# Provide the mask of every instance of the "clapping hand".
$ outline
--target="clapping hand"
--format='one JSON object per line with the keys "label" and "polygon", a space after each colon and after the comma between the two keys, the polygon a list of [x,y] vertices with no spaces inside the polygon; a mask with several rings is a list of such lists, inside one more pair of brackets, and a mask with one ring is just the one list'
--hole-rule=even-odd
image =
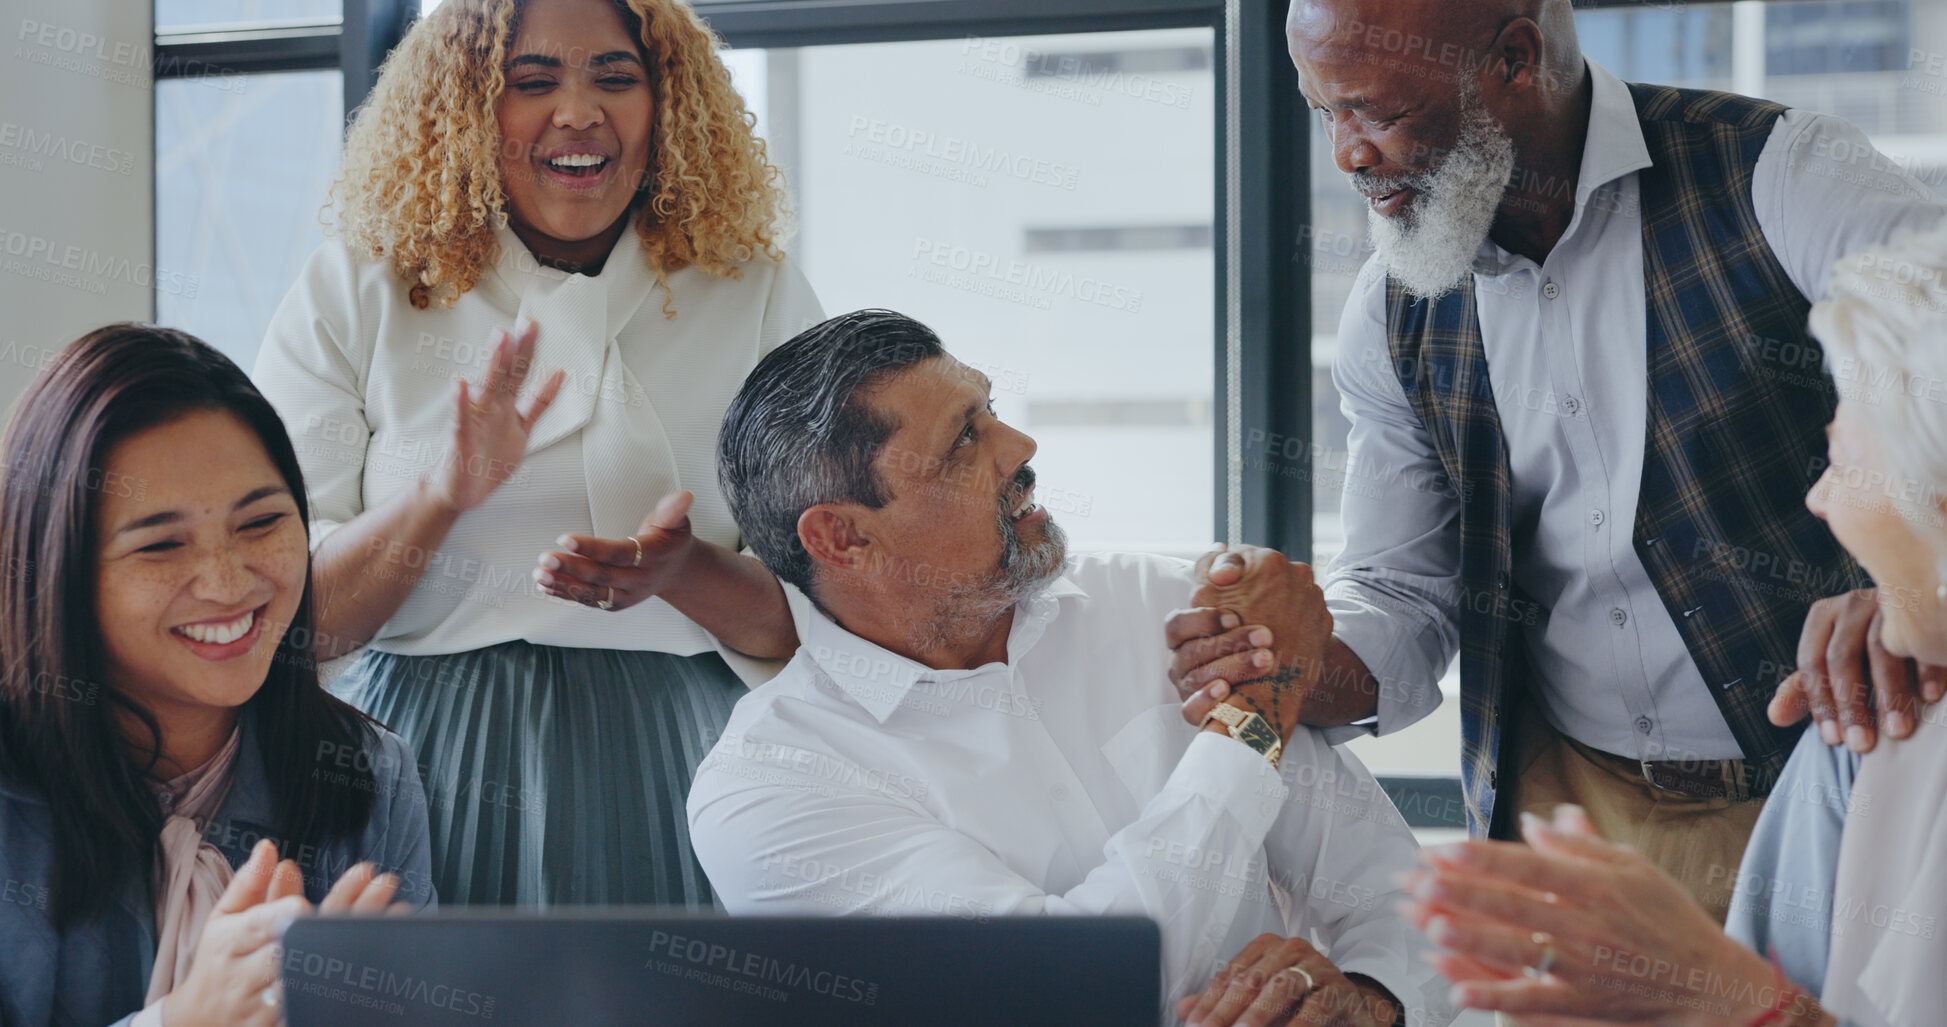
{"label": "clapping hand", "polygon": [[[188,974],[182,985],[163,998],[163,1019],[172,1027],[275,1027],[282,1022],[281,937],[284,923],[313,911],[304,897],[303,873],[295,861],[278,861],[276,844],[266,840],[258,843],[245,863],[238,868],[202,930]],[[404,913],[410,907],[391,901],[400,883],[394,875],[377,873],[370,863],[360,863],[346,871],[315,910],[324,914]]]}
{"label": "clapping hand", "polygon": [[517,396],[530,371],[538,326],[530,321],[516,326],[516,333],[499,332],[487,376],[477,390],[462,378],[457,389],[454,433],[445,464],[427,482],[438,502],[462,513],[476,507],[520,466],[533,426],[552,403],[565,380],[565,372],[557,369],[526,404],[517,404]]}
{"label": "clapping hand", "polygon": [[686,490],[666,495],[643,521],[635,535],[618,540],[566,534],[556,541],[563,548],[541,554],[534,578],[546,594],[606,610],[624,610],[658,594],[682,574],[696,542],[688,515],[695,496]]}
{"label": "clapping hand", "polygon": [[[1456,1004],[1514,1015],[1527,1025],[1564,1025],[1599,1021],[1697,1027],[1749,1024],[1778,998],[1772,968],[1765,960],[1728,937],[1711,916],[1693,902],[1674,879],[1632,849],[1603,840],[1578,807],[1561,806],[1552,822],[1525,814],[1522,829],[1529,844],[1472,840],[1424,852],[1425,870],[1406,873],[1401,881],[1412,897],[1403,910],[1440,950],[1429,957],[1430,964],[1453,982]],[[1808,999],[1793,1008],[1818,1023],[1816,1008]]]}

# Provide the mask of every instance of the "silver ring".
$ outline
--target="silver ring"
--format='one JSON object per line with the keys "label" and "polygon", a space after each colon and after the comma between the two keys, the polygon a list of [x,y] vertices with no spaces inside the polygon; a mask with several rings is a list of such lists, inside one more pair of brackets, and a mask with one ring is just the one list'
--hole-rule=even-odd
{"label": "silver ring", "polygon": [[639,539],[633,535],[628,537],[634,545],[635,549],[633,567],[640,568],[643,551],[642,545]]}
{"label": "silver ring", "polygon": [[1286,974],[1295,973],[1303,978],[1305,986],[1304,991],[1299,994],[1306,994],[1315,989],[1315,981],[1311,974],[1299,966],[1294,965],[1280,970],[1278,974]]}
{"label": "silver ring", "polygon": [[606,586],[607,595],[604,599],[597,601],[596,606],[605,611],[612,611],[614,608],[614,594],[612,586]]}
{"label": "silver ring", "polygon": [[279,1002],[276,993],[275,985],[264,988],[260,995],[260,1001],[264,1006],[274,1008],[278,1006]]}
{"label": "silver ring", "polygon": [[1531,934],[1531,941],[1541,947],[1542,954],[1536,965],[1523,967],[1523,975],[1531,979],[1536,979],[1548,974],[1556,963],[1557,949],[1554,937],[1546,932],[1536,931]]}

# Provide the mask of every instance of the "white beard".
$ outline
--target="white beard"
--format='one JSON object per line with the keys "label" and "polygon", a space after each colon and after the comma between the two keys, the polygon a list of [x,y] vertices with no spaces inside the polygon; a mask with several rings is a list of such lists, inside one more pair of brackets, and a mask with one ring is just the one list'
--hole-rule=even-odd
{"label": "white beard", "polygon": [[1466,101],[1459,138],[1439,166],[1419,174],[1386,180],[1357,173],[1351,177],[1362,194],[1381,194],[1409,187],[1417,193],[1407,210],[1390,218],[1369,209],[1369,230],[1376,248],[1388,265],[1390,276],[1417,299],[1433,299],[1461,286],[1469,277],[1477,250],[1487,238],[1515,166],[1515,148],[1501,126],[1476,100]]}

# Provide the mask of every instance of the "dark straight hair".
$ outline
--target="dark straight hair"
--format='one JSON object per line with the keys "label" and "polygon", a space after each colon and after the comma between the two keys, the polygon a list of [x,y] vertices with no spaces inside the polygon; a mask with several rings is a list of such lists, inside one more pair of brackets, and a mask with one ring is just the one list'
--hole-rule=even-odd
{"label": "dark straight hair", "polygon": [[[296,456],[281,419],[236,363],[190,334],[150,325],[121,323],[95,330],[67,346],[22,395],[0,444],[6,478],[0,505],[0,554],[6,574],[0,588],[0,772],[48,799],[52,814],[55,866],[51,903],[55,926],[62,931],[103,911],[132,874],[149,889],[164,815],[145,778],[160,757],[161,729],[152,715],[107,683],[96,603],[97,502],[104,489],[133,486],[104,479],[105,458],[116,443],[192,412],[211,410],[230,413],[256,434],[290,490],[308,535],[308,505]],[[362,831],[375,799],[369,767],[326,786],[312,778],[318,754],[339,746],[369,747],[377,740],[365,716],[322,690],[317,675],[310,576],[262,686],[243,708],[255,719],[260,755],[273,798],[273,829],[286,850]],[[132,714],[150,733],[147,751],[129,741],[116,711]]]}

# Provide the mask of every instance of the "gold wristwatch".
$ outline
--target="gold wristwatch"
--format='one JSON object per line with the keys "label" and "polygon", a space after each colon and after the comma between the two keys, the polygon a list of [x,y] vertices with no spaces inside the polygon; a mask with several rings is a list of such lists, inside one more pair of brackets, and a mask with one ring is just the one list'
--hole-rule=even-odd
{"label": "gold wristwatch", "polygon": [[1203,722],[1207,725],[1211,719],[1218,720],[1226,726],[1231,737],[1242,742],[1261,755],[1274,767],[1278,765],[1283,743],[1277,732],[1257,713],[1247,711],[1226,703],[1218,703]]}

